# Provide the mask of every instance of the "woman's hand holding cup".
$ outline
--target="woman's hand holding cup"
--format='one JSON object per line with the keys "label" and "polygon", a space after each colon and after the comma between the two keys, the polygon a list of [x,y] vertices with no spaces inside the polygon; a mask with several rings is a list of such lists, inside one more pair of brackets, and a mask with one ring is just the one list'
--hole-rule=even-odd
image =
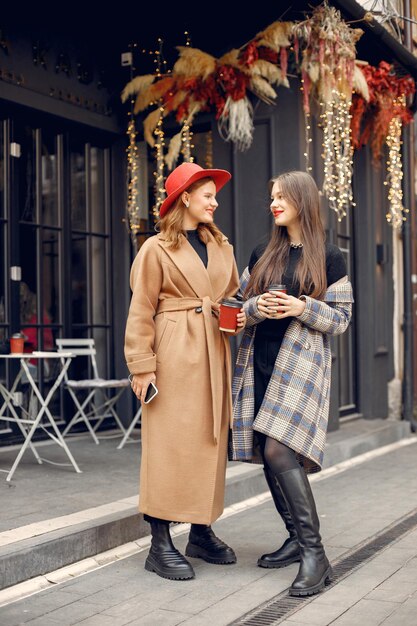
{"label": "woman's hand holding cup", "polygon": [[268,291],[262,294],[258,299],[257,303],[258,311],[262,313],[265,318],[272,319],[277,319],[281,310],[279,300],[279,296],[286,293],[286,286],[282,284],[273,284],[268,287]]}
{"label": "woman's hand holding cup", "polygon": [[270,314],[267,316],[271,319],[283,319],[291,316],[296,317],[302,314],[306,306],[304,301],[287,294],[285,285],[271,285],[268,289],[268,293],[267,302],[269,302],[269,310]]}
{"label": "woman's hand holding cup", "polygon": [[257,302],[257,306],[258,312],[262,314],[263,317],[270,319],[276,319],[278,309],[276,297],[269,292],[265,292],[258,297]]}

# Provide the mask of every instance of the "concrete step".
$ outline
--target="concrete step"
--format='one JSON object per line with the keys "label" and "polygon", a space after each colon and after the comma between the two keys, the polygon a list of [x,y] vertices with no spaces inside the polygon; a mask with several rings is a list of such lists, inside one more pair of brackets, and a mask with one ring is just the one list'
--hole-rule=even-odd
{"label": "concrete step", "polygon": [[[13,528],[0,532],[0,590],[8,587],[138,539],[149,534],[149,526],[137,511],[137,493],[111,502],[76,512]],[[367,421],[357,420],[342,424],[339,430],[328,434],[324,467],[328,468],[353,457],[408,437],[411,433],[409,424],[405,422],[376,419]],[[225,506],[229,506],[265,492],[266,486],[261,465],[230,463],[227,469]],[[90,454],[102,454],[101,447],[93,444]],[[64,481],[61,491],[64,501],[66,493]]]}

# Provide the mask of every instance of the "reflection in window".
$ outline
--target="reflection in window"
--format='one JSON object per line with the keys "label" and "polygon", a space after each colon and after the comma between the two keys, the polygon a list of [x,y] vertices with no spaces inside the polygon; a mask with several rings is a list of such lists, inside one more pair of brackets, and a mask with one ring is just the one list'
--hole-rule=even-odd
{"label": "reflection in window", "polygon": [[71,290],[72,294],[72,320],[74,324],[88,323],[87,312],[87,253],[86,238],[82,236],[73,237],[72,244],[72,286]]}
{"label": "reflection in window", "polygon": [[48,314],[51,321],[58,323],[60,319],[59,302],[59,235],[58,231],[43,229],[42,250],[43,286],[43,297],[44,307]]}
{"label": "reflection in window", "polygon": [[4,203],[5,191],[4,187],[5,177],[4,166],[5,168],[4,153],[4,122],[0,121],[0,219],[5,216],[5,210]]}
{"label": "reflection in window", "polygon": [[[47,350],[52,350],[54,346],[53,334],[51,328],[46,326],[51,324],[51,319],[45,307],[42,316],[38,316],[37,299],[36,294],[26,282],[22,281],[20,284],[20,311],[21,331],[26,335],[24,352],[32,352],[40,349]],[[38,328],[38,324],[44,324],[45,328]],[[33,364],[37,365],[36,359]]]}
{"label": "reflection in window", "polygon": [[84,153],[73,152],[70,157],[71,179],[71,208],[72,228],[75,229],[86,230],[86,182],[85,161],[85,157]]}
{"label": "reflection in window", "polygon": [[105,251],[106,241],[103,237],[92,237],[91,244],[91,250],[92,254],[91,263],[92,276],[95,278],[92,281],[92,320],[93,324],[104,324],[107,322],[106,307],[106,264]]}
{"label": "reflection in window", "polygon": [[27,125],[24,130],[24,134],[21,151],[21,165],[20,190],[23,201],[21,205],[21,221],[33,222],[36,221],[36,131]]}
{"label": "reflection in window", "polygon": [[[0,121],[0,347],[2,344],[5,350],[8,346],[4,343],[8,335],[6,324],[6,294],[5,275],[6,259],[5,255],[6,249],[6,229],[4,225],[3,218],[5,218],[5,190],[4,186],[5,180],[5,173],[4,169],[5,165],[4,154],[4,145],[5,139],[4,122]],[[0,378],[3,374],[0,369]]]}
{"label": "reflection in window", "polygon": [[[2,251],[0,254],[0,319],[0,345],[5,342],[8,336],[8,328],[6,325],[6,298],[5,279],[4,271],[5,261],[4,254],[2,253],[5,249],[5,229],[3,224],[0,219],[0,247]],[[5,343],[4,345],[4,350],[8,347]]]}
{"label": "reflection in window", "polygon": [[106,229],[105,218],[105,197],[104,193],[105,185],[104,158],[104,151],[98,148],[92,147],[90,152],[91,156],[91,170],[90,174],[91,180],[91,209],[92,231],[95,232],[105,233]]}
{"label": "reflection in window", "polygon": [[42,210],[41,222],[45,224],[54,225],[58,225],[58,207],[57,184],[57,158],[55,152],[49,144],[45,142],[42,145],[41,170],[41,212]]}
{"label": "reflection in window", "polygon": [[98,371],[100,377],[106,378],[110,375],[107,370],[107,356],[108,352],[107,347],[107,333],[106,329],[100,328],[94,328],[93,333],[93,337],[95,341],[96,355],[96,359]]}

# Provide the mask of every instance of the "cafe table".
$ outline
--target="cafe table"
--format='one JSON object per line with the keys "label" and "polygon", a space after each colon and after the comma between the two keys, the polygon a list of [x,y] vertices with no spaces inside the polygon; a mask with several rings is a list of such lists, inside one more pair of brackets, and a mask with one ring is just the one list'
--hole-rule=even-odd
{"label": "cafe table", "polygon": [[[20,366],[10,390],[0,381],[0,395],[3,400],[0,410],[0,420],[16,423],[23,437],[23,441],[18,454],[10,470],[0,469],[0,471],[7,473],[6,481],[10,482],[25,452],[29,448],[39,464],[45,462],[57,465],[73,466],[77,474],[81,472],[49,409],[49,405],[54,394],[60,386],[74,356],[71,352],[38,351],[30,353],[20,353],[0,354],[0,359],[9,360],[18,360]],[[40,361],[47,359],[58,359],[58,372],[49,391],[43,395],[40,388],[32,374],[31,369],[28,364],[33,359]],[[39,428],[65,451],[70,463],[56,463],[40,456],[32,439]],[[36,414],[32,415],[20,405],[20,415],[16,408],[17,393],[23,378],[30,386],[32,391],[39,402]]]}

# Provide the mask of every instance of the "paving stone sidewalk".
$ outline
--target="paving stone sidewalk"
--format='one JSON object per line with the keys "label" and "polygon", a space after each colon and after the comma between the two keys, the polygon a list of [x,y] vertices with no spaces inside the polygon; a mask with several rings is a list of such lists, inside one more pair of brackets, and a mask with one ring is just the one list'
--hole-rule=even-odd
{"label": "paving stone sidewalk", "polygon": [[[144,570],[147,550],[111,564],[0,608],[0,626],[27,624],[33,626],[76,625],[89,626],[119,626],[130,625],[169,626],[179,624],[194,626],[225,626],[287,588],[296,574],[296,563],[282,570],[264,570],[256,566],[257,556],[278,546],[286,536],[270,500],[218,521],[214,526],[216,533],[236,549],[238,564],[230,566],[216,566],[194,559],[196,580],[176,582],[162,579]],[[323,479],[317,478],[312,483],[320,516],[323,539],[330,559],[335,560],[348,550],[372,537],[391,524],[417,508],[417,438],[413,443]],[[370,626],[382,624],[386,626],[417,626],[417,529],[413,529],[338,584],[303,604],[298,611],[281,622],[287,626],[325,626],[329,624],[340,626]],[[184,550],[187,537],[185,533],[174,540],[178,548]]]}

